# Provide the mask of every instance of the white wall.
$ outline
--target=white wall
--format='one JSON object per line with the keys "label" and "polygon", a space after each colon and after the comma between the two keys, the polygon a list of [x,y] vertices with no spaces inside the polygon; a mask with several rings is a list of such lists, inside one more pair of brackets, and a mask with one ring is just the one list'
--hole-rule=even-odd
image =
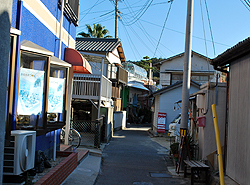
{"label": "white wall", "polygon": [[[210,70],[211,71],[216,71],[213,68],[213,66],[209,64],[209,62],[203,58],[199,57],[198,55],[194,54],[191,60],[191,71],[206,71]],[[183,70],[184,58],[184,56],[182,56],[177,58],[176,58],[170,61],[169,61],[162,63],[161,67],[160,68],[160,72],[165,72],[165,70]]]}

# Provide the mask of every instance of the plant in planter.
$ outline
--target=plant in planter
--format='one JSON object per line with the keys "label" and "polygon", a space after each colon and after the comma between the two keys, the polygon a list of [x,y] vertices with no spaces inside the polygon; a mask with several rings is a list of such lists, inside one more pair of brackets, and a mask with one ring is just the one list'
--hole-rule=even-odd
{"label": "plant in planter", "polygon": [[174,143],[170,145],[170,151],[172,155],[173,153],[173,157],[176,159],[174,160],[177,160],[179,147],[179,143],[177,142]]}

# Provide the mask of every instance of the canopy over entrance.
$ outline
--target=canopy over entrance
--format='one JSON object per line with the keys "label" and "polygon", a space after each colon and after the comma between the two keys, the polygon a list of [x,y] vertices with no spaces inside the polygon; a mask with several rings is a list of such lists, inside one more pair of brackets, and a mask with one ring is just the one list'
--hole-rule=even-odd
{"label": "canopy over entrance", "polygon": [[71,48],[66,48],[65,51],[65,61],[71,64],[72,64],[73,68],[73,72],[76,73],[92,74],[92,70],[90,65],[88,61],[76,50]]}

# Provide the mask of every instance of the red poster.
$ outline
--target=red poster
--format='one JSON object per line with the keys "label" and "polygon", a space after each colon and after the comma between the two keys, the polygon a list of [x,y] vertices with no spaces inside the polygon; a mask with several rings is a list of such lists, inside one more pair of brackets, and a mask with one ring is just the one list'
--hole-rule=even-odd
{"label": "red poster", "polygon": [[166,115],[168,114],[164,113],[158,112],[158,117],[157,128],[157,132],[160,133],[165,133],[166,125]]}

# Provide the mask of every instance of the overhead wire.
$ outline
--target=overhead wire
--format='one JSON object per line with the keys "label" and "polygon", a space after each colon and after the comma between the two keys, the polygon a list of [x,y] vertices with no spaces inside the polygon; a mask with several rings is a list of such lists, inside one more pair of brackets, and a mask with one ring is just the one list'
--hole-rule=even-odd
{"label": "overhead wire", "polygon": [[154,55],[155,56],[157,50],[162,36],[163,34],[164,29],[169,16],[170,11],[172,6],[173,0],[170,0],[171,3],[169,9],[167,13],[167,15],[164,22],[160,36],[160,37],[155,50]]}
{"label": "overhead wire", "polygon": [[[142,19],[140,20],[147,23],[158,27],[162,27],[163,26],[153,23],[152,23],[148,21]],[[168,28],[165,27],[165,29],[175,32],[180,34],[185,35],[185,33],[183,32]],[[214,43],[228,47],[229,47],[231,46],[222,43],[216,42],[214,42]],[[198,38],[196,39],[205,40],[203,38],[195,36],[192,37],[194,38]],[[209,40],[208,40],[206,41],[213,42]]]}
{"label": "overhead wire", "polygon": [[[152,40],[148,33],[144,27],[140,22],[139,20],[137,23],[138,24],[138,28],[141,29],[142,32],[148,40],[152,45],[155,45]],[[126,3],[126,1],[124,1],[124,4],[128,9],[130,13],[130,16],[131,14],[133,18],[135,16],[133,15],[134,13],[129,3]],[[123,19],[125,19],[126,20],[124,16]]]}
{"label": "overhead wire", "polygon": [[[150,43],[154,48],[156,45],[154,41],[158,42],[157,41],[157,39],[153,38],[146,30],[142,24],[140,22],[139,20],[135,25],[136,26],[140,29]],[[170,49],[164,46],[166,49],[172,52]],[[165,54],[161,51],[159,52],[163,55]],[[150,50],[152,49],[148,50],[153,53],[154,52]],[[124,16],[123,19],[125,20]],[[127,25],[126,27],[128,27]],[[139,37],[138,35],[137,37]]]}
{"label": "overhead wire", "polygon": [[106,0],[104,0],[98,4],[96,4],[100,1],[98,0],[97,0],[95,4],[91,7],[90,7],[88,11],[81,19],[80,21],[79,19],[79,23],[83,20],[84,16],[85,18],[87,14],[88,15],[89,12],[96,6],[100,4],[105,1]]}
{"label": "overhead wire", "polygon": [[[205,25],[203,17],[202,3],[201,0],[200,1],[201,14],[203,29],[204,38],[205,50],[207,59],[207,63],[208,71],[209,71],[209,65],[208,59],[207,55],[208,57],[208,52],[206,38]],[[210,79],[210,73],[209,73],[208,82]]]}
{"label": "overhead wire", "polygon": [[[156,45],[156,44],[158,40],[152,37],[147,31],[143,25],[144,24],[141,24],[140,20],[134,25],[136,26],[140,29],[150,43],[155,49]],[[123,1],[123,3],[127,8],[129,10],[129,14],[121,14],[122,18],[127,21],[127,19],[125,17],[129,16],[127,15],[134,17],[134,13],[129,2]],[[162,44],[161,44],[162,46],[172,53],[175,53],[167,47]],[[160,50],[157,51],[163,56],[166,55]],[[149,50],[149,51],[153,53],[153,51],[149,48],[147,46],[149,45],[145,44],[144,44]],[[137,37],[140,37],[138,34]],[[140,41],[140,38],[139,39]]]}
{"label": "overhead wire", "polygon": [[134,19],[129,21],[130,22],[125,25],[128,26],[129,26],[135,23],[136,22],[143,16],[150,6],[152,4],[153,0],[149,1],[151,0],[148,0],[144,5],[139,11],[138,13],[137,11],[137,15],[134,16]]}
{"label": "overhead wire", "polygon": [[[138,60],[135,54],[135,50],[136,51],[139,57],[142,58],[139,53],[137,49],[137,47],[135,47],[134,43],[131,39],[128,33],[127,29],[123,24],[125,32],[125,33],[127,36],[129,43],[129,44],[131,47],[132,48],[134,47],[134,49],[132,49],[132,52],[133,53],[135,58]],[[122,23],[122,20],[121,21]]]}
{"label": "overhead wire", "polygon": [[[148,33],[146,29],[144,27],[140,22],[139,20],[136,24],[133,25],[137,26],[140,29],[147,39],[151,44],[153,46],[155,46],[156,45],[151,37]],[[152,52],[151,48],[148,47],[148,44],[144,43],[143,39],[140,39],[142,38],[138,35],[136,31],[135,32],[133,27],[132,29],[132,25],[131,26],[127,26],[127,27],[131,27],[130,28],[135,35],[143,44],[149,51],[153,53],[153,50]],[[134,15],[134,13],[131,8],[131,6],[124,1],[124,5],[129,9],[130,13],[131,16],[134,17],[133,13]],[[126,24],[127,23],[127,19],[121,15],[122,16],[122,20],[123,18]],[[160,51],[163,56],[164,54],[164,53]]]}
{"label": "overhead wire", "polygon": [[244,0],[246,4],[250,7],[250,1],[246,0]]}
{"label": "overhead wire", "polygon": [[209,16],[209,13],[207,4],[206,0],[204,0],[207,13],[208,23],[209,23],[210,33],[212,41],[213,48],[214,52],[214,56],[216,56],[215,47],[213,37],[211,23]]}
{"label": "overhead wire", "polygon": [[246,4],[242,1],[244,0],[240,0],[245,7],[246,7],[248,11],[250,11],[249,7],[250,6]]}

